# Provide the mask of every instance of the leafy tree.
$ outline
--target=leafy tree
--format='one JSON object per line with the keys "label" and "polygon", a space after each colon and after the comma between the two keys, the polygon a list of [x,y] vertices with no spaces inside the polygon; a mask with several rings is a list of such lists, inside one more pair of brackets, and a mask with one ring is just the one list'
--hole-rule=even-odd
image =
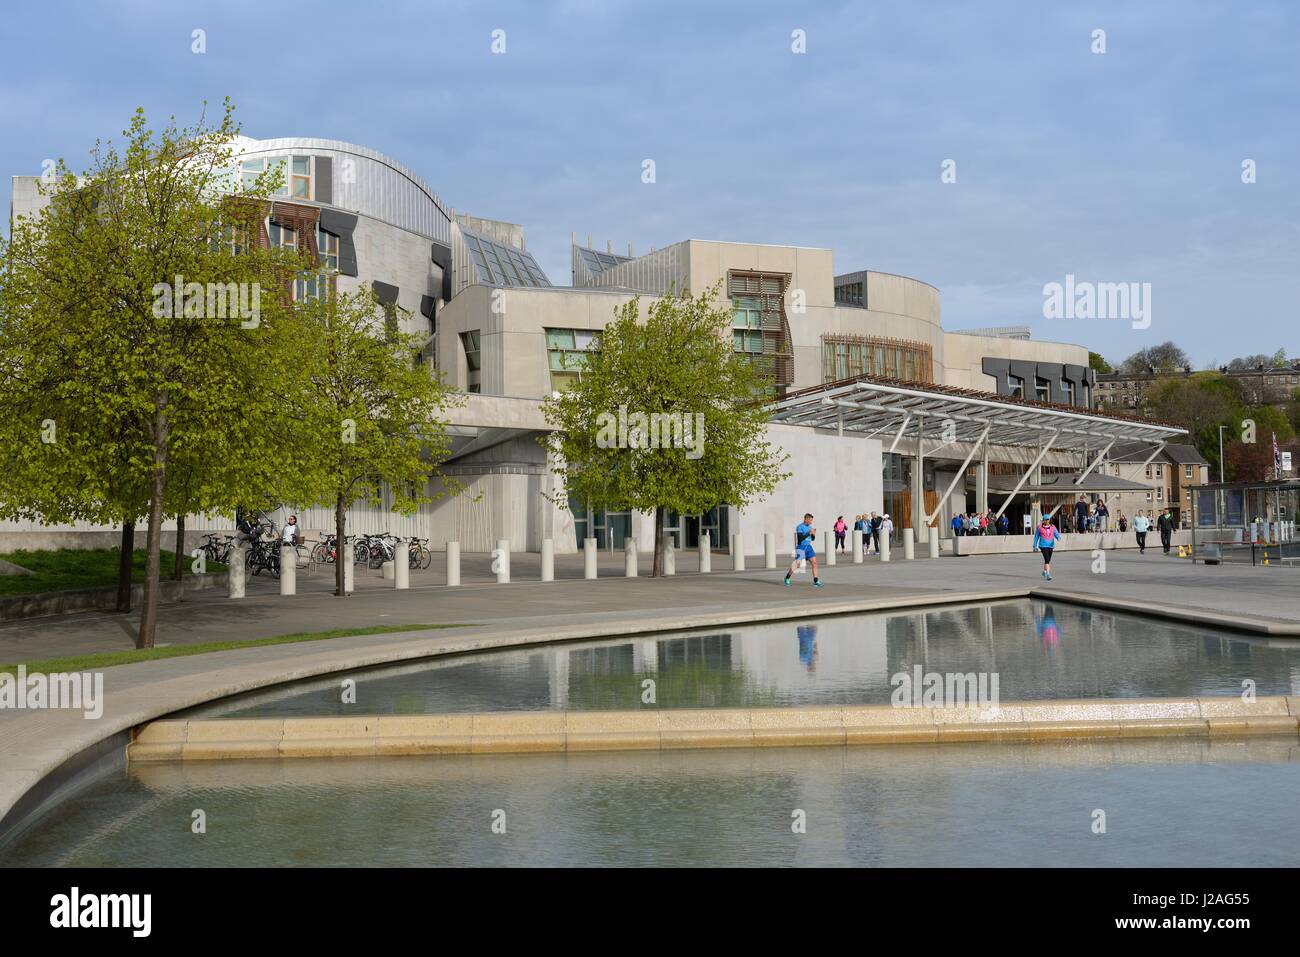
{"label": "leafy tree", "polygon": [[1226,366],[1227,370],[1232,372],[1253,371],[1260,367],[1267,369],[1283,367],[1288,364],[1287,350],[1283,346],[1272,355],[1256,354],[1232,359]]}
{"label": "leafy tree", "polygon": [[1089,351],[1089,368],[1100,374],[1108,374],[1114,372],[1114,370],[1110,363],[1099,353]]}
{"label": "leafy tree", "polygon": [[730,310],[715,307],[720,285],[695,296],[669,294],[652,301],[642,322],[639,297],[621,306],[587,352],[581,375],[572,389],[543,401],[543,414],[557,430],[542,440],[563,486],[551,499],[563,507],[571,499],[588,502],[594,507],[653,510],[655,518],[654,576],[662,574],[664,511],[696,515],[723,503],[740,507],[769,495],[789,474],[780,470],[788,455],[768,442],[765,427],[769,417],[764,398],[770,394],[771,371],[732,350]]}
{"label": "leafy tree", "polygon": [[[386,313],[369,287],[355,293],[330,296],[295,304],[295,322],[280,331],[290,339],[282,347],[297,352],[297,370],[276,387],[277,401],[291,411],[297,426],[285,453],[308,490],[295,502],[333,505],[337,538],[336,595],[344,596],[346,509],[359,498],[378,505],[384,483],[392,490],[394,511],[409,515],[431,498],[426,489],[450,449],[440,412],[456,402],[454,395],[435,372],[414,360],[422,339],[401,333],[393,316]],[[444,478],[453,492],[459,487]]]}
{"label": "leafy tree", "polygon": [[[150,129],[142,110],[132,117],[121,153],[111,143],[95,145],[91,169],[77,177],[60,161],[55,184],[42,187],[49,201],[37,217],[18,219],[0,265],[4,284],[0,360],[5,376],[0,388],[0,513],[57,521],[123,522],[123,564],[127,569],[134,521],[148,519],[144,592],[137,645],[152,647],[157,617],[162,520],[187,510],[224,511],[252,498],[276,497],[264,482],[285,431],[266,384],[282,374],[285,359],[269,352],[267,331],[285,316],[287,284],[302,264],[297,255],[262,249],[247,238],[258,234],[274,179],[265,175],[245,190],[231,179],[238,128],[228,99],[220,122]],[[172,474],[186,477],[170,487]]]}
{"label": "leafy tree", "polygon": [[1152,368],[1158,371],[1167,372],[1181,370],[1190,365],[1190,357],[1172,341],[1167,341],[1158,345],[1137,351],[1121,362],[1120,371],[1127,374],[1138,374],[1147,372]]}

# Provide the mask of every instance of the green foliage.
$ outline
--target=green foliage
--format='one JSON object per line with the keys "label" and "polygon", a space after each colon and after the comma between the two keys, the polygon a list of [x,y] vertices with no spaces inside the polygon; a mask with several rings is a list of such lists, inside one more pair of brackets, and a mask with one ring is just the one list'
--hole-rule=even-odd
{"label": "green foliage", "polygon": [[[395,317],[387,316],[370,288],[358,292],[297,303],[293,323],[271,333],[287,340],[274,346],[273,353],[295,352],[294,371],[276,385],[277,404],[290,411],[295,424],[293,437],[283,450],[281,461],[296,476],[300,492],[294,500],[301,504],[326,504],[336,507],[336,533],[344,539],[346,508],[358,499],[378,505],[385,483],[391,491],[394,511],[408,515],[430,500],[429,480],[450,451],[441,412],[458,400],[433,369],[414,360],[420,344],[418,338],[398,332]],[[337,563],[337,592],[342,595],[342,563]],[[454,482],[445,483],[453,492],[459,488]]]}
{"label": "green foliage", "polygon": [[[30,570],[32,575],[0,575],[0,595],[33,594],[56,591],[108,586],[117,582],[119,549],[113,548],[80,550],[66,549],[37,551],[21,550],[0,555],[1,559]],[[132,556],[132,581],[143,581],[147,555],[146,550],[136,549]],[[173,553],[164,549],[160,554],[164,565],[174,559]],[[208,562],[207,571],[214,572],[225,570],[224,565]],[[187,576],[191,573],[190,563],[186,560],[183,571]]]}
{"label": "green foliage", "polygon": [[[287,285],[305,264],[296,252],[260,249],[255,241],[274,180],[265,176],[246,191],[227,173],[236,165],[234,143],[239,130],[228,100],[220,122],[150,129],[142,110],[132,117],[121,152],[111,144],[96,144],[91,168],[78,177],[60,161],[55,182],[40,185],[48,203],[36,217],[19,219],[0,257],[3,288],[0,332],[0,515],[62,522],[79,520],[119,523],[149,518],[149,548],[139,643],[153,643],[162,518],[191,511],[227,511],[242,503],[266,504],[292,497],[293,476],[275,464],[288,429],[267,385],[284,374],[291,357],[269,352],[267,330],[289,321]],[[237,314],[242,292],[247,314]]]}
{"label": "green foliage", "polygon": [[[543,413],[557,431],[543,439],[563,487],[552,499],[563,506],[570,497],[598,508],[620,508],[697,514],[723,503],[740,507],[769,495],[788,474],[781,469],[788,456],[765,438],[771,379],[761,367],[733,351],[730,335],[731,314],[726,308],[715,308],[719,286],[695,296],[667,294],[651,303],[642,322],[639,297],[620,307],[588,352],[579,382],[570,390],[543,402]],[[682,429],[667,435],[669,448],[652,440],[665,438],[655,424],[682,422]],[[643,415],[649,430],[640,430],[637,415]],[[656,569],[662,542],[656,541]]]}
{"label": "green foliage", "polygon": [[1110,363],[1099,353],[1089,351],[1089,367],[1094,371],[1100,374],[1108,374],[1114,372],[1114,370]]}

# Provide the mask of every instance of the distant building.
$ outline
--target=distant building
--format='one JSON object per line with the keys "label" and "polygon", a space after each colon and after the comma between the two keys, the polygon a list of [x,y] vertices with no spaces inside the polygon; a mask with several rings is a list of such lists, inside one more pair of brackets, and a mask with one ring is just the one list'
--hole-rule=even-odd
{"label": "distant building", "polygon": [[1176,525],[1182,527],[1190,518],[1190,487],[1209,482],[1209,464],[1193,445],[1170,443],[1160,447],[1147,443],[1127,443],[1113,448],[1104,467],[1112,476],[1129,480],[1148,486],[1144,491],[1115,492],[1106,499],[1113,523],[1121,511],[1131,520],[1142,510],[1149,515],[1158,514],[1168,507],[1172,511]]}
{"label": "distant building", "polygon": [[[1148,393],[1154,386],[1172,379],[1190,377],[1194,372],[1189,366],[1179,370],[1151,370],[1140,373],[1102,373],[1096,375],[1095,408],[1142,411],[1146,406]],[[1230,371],[1224,366],[1219,371],[1241,385],[1243,400],[1252,406],[1284,403],[1291,398],[1292,391],[1300,387],[1300,359],[1287,366]]]}

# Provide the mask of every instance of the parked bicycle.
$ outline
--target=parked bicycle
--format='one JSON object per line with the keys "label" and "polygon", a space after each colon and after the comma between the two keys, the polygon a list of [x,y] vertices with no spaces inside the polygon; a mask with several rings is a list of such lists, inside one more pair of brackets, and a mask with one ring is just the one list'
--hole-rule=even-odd
{"label": "parked bicycle", "polygon": [[[274,534],[274,525],[257,525],[245,558],[245,569],[256,577],[263,569],[278,578],[280,574],[280,541]],[[268,538],[263,536],[269,531],[272,537]]]}
{"label": "parked bicycle", "polygon": [[235,537],[230,535],[219,535],[215,533],[211,533],[204,536],[204,542],[200,548],[208,562],[226,564],[233,548]]}

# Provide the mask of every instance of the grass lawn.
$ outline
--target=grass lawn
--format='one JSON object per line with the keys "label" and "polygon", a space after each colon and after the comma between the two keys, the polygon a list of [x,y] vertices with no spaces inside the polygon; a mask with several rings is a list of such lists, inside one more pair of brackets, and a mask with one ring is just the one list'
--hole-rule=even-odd
{"label": "grass lawn", "polygon": [[[409,631],[463,627],[463,624],[407,624],[296,633],[259,639],[181,645],[73,656],[23,662],[29,674],[97,670],[122,664],[209,653],[218,651],[323,640],[340,637],[390,634]],[[18,664],[0,665],[0,673],[16,674]]]}
{"label": "grass lawn", "polygon": [[[114,549],[33,551],[23,550],[0,554],[0,558],[30,570],[34,575],[0,575],[0,596],[17,595],[116,585],[119,549]],[[138,548],[133,554],[132,582],[143,582],[146,551]],[[164,550],[161,554],[162,578],[170,578],[174,562],[174,553]],[[211,572],[224,571],[226,566],[208,562],[207,569]],[[184,575],[191,575],[191,559],[185,559]]]}

